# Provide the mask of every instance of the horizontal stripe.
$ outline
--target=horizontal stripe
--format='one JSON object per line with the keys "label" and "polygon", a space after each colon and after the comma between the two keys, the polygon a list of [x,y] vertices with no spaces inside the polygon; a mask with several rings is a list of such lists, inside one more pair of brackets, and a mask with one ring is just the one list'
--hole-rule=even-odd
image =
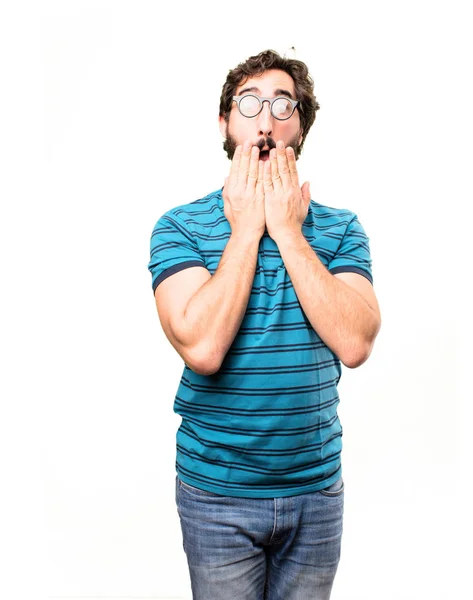
{"label": "horizontal stripe", "polygon": [[265,374],[280,375],[280,374],[312,372],[325,370],[326,368],[338,365],[339,361],[335,359],[318,363],[311,363],[301,366],[292,365],[284,367],[280,366],[273,366],[251,367],[242,368],[240,367],[229,368],[222,367],[219,371],[220,374],[238,374],[247,376],[250,375],[258,375]]}
{"label": "horizontal stripe", "polygon": [[[231,470],[237,473],[246,474],[251,473],[260,476],[259,479],[265,477],[273,477],[278,476],[278,481],[284,481],[284,476],[293,475],[307,471],[314,468],[314,463],[310,463],[306,464],[301,468],[290,467],[286,469],[274,469],[272,470],[259,468],[249,465],[244,465],[237,463],[230,463]],[[210,460],[205,457],[189,451],[178,448],[178,457],[188,457],[194,463],[202,463],[204,471],[206,465],[211,465],[217,469],[222,468],[225,472],[229,469],[219,460]],[[315,463],[319,468],[331,463],[340,459],[340,451],[320,461]]]}
{"label": "horizontal stripe", "polygon": [[[245,452],[245,456],[253,454],[259,456],[273,456],[282,457],[296,455],[302,453],[311,452],[315,450],[320,450],[328,442],[332,441],[343,434],[342,428],[340,431],[335,434],[330,438],[326,439],[322,442],[315,444],[296,446],[290,449],[269,449],[261,448],[255,449],[247,448]],[[188,437],[192,438],[208,448],[217,449],[223,449],[238,452],[240,452],[241,447],[230,444],[218,444],[200,436],[196,436],[190,428],[181,425],[180,433],[185,433]]]}
{"label": "horizontal stripe", "polygon": [[316,342],[293,344],[288,343],[279,345],[260,345],[256,347],[246,347],[248,346],[237,347],[236,345],[229,350],[229,353],[235,354],[258,353],[258,354],[285,353],[292,351],[309,351],[326,348],[325,344],[321,341]]}
{"label": "horizontal stripe", "polygon": [[249,438],[256,437],[267,437],[278,436],[287,437],[299,435],[305,435],[316,432],[323,429],[331,427],[337,420],[338,416],[334,415],[331,419],[309,426],[293,428],[287,427],[283,429],[279,428],[273,428],[265,430],[257,430],[253,425],[250,431],[245,428],[231,427],[220,424],[215,424],[210,422],[206,422],[187,415],[185,420],[187,424],[193,424],[203,429],[210,431],[215,431],[241,435]]}
{"label": "horizontal stripe", "polygon": [[226,414],[244,416],[256,418],[263,416],[288,416],[294,414],[309,414],[313,412],[319,412],[328,408],[339,402],[338,396],[321,403],[306,406],[282,408],[269,408],[260,409],[252,407],[247,409],[241,408],[237,409],[230,407],[212,405],[194,401],[188,402],[177,396],[175,400],[175,404],[183,408],[180,410],[197,410],[204,414],[210,413],[219,414]]}
{"label": "horizontal stripe", "polygon": [[[228,469],[230,467],[232,470],[251,473],[267,475],[277,475],[281,476],[300,473],[305,471],[309,468],[313,467],[314,462],[305,463],[299,466],[292,466],[285,469],[279,468],[268,468],[258,467],[254,465],[237,462],[236,461],[226,462],[219,459],[215,459],[210,460],[192,451],[190,451],[178,444],[177,446],[178,452],[182,455],[187,456],[198,462],[220,466]],[[338,452],[327,457],[320,461],[316,461],[317,465],[324,465],[333,461],[339,457],[340,453]]]}
{"label": "horizontal stripe", "polygon": [[[239,492],[243,488],[244,491],[250,492],[246,483],[240,483],[236,482],[232,483],[214,477],[210,477],[206,475],[196,473],[186,468],[183,464],[176,460],[175,466],[178,474],[182,474],[194,481],[199,481],[203,484],[218,487],[224,495],[231,495],[231,492]],[[306,492],[307,488],[322,484],[329,479],[338,474],[341,469],[339,461],[335,469],[322,476],[315,476],[304,479],[302,478],[298,480],[297,487],[304,490],[301,494]],[[272,497],[272,488],[275,488],[274,483],[260,482],[256,483],[252,482],[250,491],[257,490],[264,492],[267,497]],[[294,487],[294,482],[288,482],[280,481],[277,486],[279,488],[290,488]]]}
{"label": "horizontal stripe", "polygon": [[226,395],[251,396],[255,397],[260,396],[276,396],[297,394],[301,394],[329,389],[333,388],[338,379],[333,379],[319,384],[311,385],[303,385],[287,387],[281,387],[271,388],[267,387],[259,388],[256,387],[252,388],[235,387],[227,388],[223,386],[207,386],[201,385],[196,382],[191,382],[183,375],[181,381],[181,386],[186,387],[195,391],[205,391],[213,394]]}

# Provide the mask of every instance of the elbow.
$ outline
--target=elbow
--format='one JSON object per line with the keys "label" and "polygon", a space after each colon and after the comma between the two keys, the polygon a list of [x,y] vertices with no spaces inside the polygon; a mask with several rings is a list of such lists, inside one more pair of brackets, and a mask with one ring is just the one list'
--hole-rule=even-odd
{"label": "elbow", "polygon": [[374,338],[370,341],[362,341],[357,344],[353,346],[343,354],[340,358],[341,361],[347,368],[354,369],[360,366],[367,361],[373,349],[374,345]]}
{"label": "elbow", "polygon": [[197,363],[189,364],[187,361],[186,363],[191,370],[200,375],[209,376],[214,374],[220,369],[215,367],[210,363]]}
{"label": "elbow", "polygon": [[220,368],[221,362],[214,353],[206,351],[201,348],[197,348],[187,354],[188,356],[185,362],[191,370],[200,375],[209,376],[215,374]]}
{"label": "elbow", "polygon": [[373,349],[375,341],[381,326],[381,318],[379,312],[376,319],[373,323],[371,334],[367,337],[359,340],[348,348],[340,359],[345,366],[351,369],[357,368],[367,361]]}
{"label": "elbow", "polygon": [[353,352],[346,356],[339,358],[342,362],[347,368],[354,369],[362,365],[368,359],[370,352],[363,352],[359,351],[357,352]]}

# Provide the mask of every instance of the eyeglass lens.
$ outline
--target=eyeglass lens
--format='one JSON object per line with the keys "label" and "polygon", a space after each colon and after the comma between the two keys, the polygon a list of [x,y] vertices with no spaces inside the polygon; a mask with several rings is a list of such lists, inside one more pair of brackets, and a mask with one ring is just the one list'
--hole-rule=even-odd
{"label": "eyeglass lens", "polygon": [[[243,114],[248,117],[255,116],[260,110],[261,106],[259,100],[255,96],[247,95],[240,100],[240,109]],[[286,98],[279,98],[273,102],[271,110],[275,118],[284,119],[288,118],[291,114],[293,110],[291,103]]]}

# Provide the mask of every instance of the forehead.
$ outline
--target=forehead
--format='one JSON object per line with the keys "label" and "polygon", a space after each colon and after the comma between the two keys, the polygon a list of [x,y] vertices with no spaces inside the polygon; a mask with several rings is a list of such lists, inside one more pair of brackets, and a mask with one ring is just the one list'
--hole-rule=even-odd
{"label": "forehead", "polygon": [[274,69],[265,72],[261,75],[256,76],[252,76],[245,81],[239,84],[236,91],[236,96],[243,90],[249,88],[253,88],[258,89],[261,95],[269,97],[276,95],[276,90],[286,90],[290,92],[293,98],[295,98],[295,90],[294,81],[290,75],[284,71]]}

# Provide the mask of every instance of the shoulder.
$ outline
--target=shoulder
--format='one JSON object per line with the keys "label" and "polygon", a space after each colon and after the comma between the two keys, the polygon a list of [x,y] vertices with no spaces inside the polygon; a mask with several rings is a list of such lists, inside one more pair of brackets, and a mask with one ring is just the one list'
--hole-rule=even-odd
{"label": "shoulder", "polygon": [[223,202],[221,194],[221,189],[219,189],[193,201],[175,206],[166,210],[158,219],[153,229],[153,234],[160,228],[174,226],[178,228],[183,226],[192,231],[194,225],[205,225],[207,221],[214,220],[216,211],[223,207]]}
{"label": "shoulder", "polygon": [[188,203],[178,205],[168,210],[165,214],[169,216],[174,216],[185,222],[189,220],[199,223],[200,222],[205,222],[214,212],[216,210],[222,207],[223,202],[221,192],[221,188],[210,193],[205,196],[192,201]]}
{"label": "shoulder", "polygon": [[318,203],[311,199],[309,209],[317,219],[322,219],[336,223],[341,222],[349,222],[357,218],[354,212],[346,208],[338,208]]}
{"label": "shoulder", "polygon": [[313,217],[313,222],[317,230],[318,229],[331,229],[335,228],[340,231],[345,231],[353,222],[357,220],[357,215],[352,211],[346,208],[337,208],[321,204],[311,200],[309,207],[309,213],[311,213]]}

